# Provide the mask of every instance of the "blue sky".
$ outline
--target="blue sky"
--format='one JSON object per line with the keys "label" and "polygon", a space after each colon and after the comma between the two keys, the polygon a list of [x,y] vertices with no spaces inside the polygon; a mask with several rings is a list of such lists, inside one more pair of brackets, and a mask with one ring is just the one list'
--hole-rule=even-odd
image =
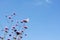
{"label": "blue sky", "polygon": [[[30,18],[30,22],[28,23],[29,29],[27,30],[28,36],[23,39],[26,40],[24,39],[29,40],[60,40],[60,0],[0,0],[0,24],[1,24],[0,28],[3,28],[1,27],[2,25],[5,26],[5,22],[6,20],[4,16],[7,15],[9,15],[13,13],[14,12],[15,12],[17,16],[16,15],[15,19],[21,19],[19,20],[26,18]],[[7,23],[6,25],[8,25]]]}

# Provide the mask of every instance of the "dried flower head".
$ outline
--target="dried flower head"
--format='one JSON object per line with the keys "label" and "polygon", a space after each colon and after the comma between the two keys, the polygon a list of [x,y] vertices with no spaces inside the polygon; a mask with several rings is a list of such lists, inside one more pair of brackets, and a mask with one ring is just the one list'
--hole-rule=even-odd
{"label": "dried flower head", "polygon": [[13,15],[16,15],[14,12]]}
{"label": "dried flower head", "polygon": [[9,36],[12,36],[10,33]]}
{"label": "dried flower head", "polygon": [[14,29],[15,29],[15,26],[11,27]]}
{"label": "dried flower head", "polygon": [[6,39],[9,40],[11,39]]}
{"label": "dried flower head", "polygon": [[23,20],[21,20],[21,23],[25,23],[29,22],[29,18]]}
{"label": "dried flower head", "polygon": [[27,26],[24,26],[25,29],[27,29]]}
{"label": "dried flower head", "polygon": [[4,31],[7,33],[8,33],[8,29],[9,30],[7,26],[6,26]]}
{"label": "dried flower head", "polygon": [[22,34],[20,32],[16,32],[17,36],[18,35]]}
{"label": "dried flower head", "polygon": [[17,32],[16,28],[14,31],[15,32]]}
{"label": "dried flower head", "polygon": [[8,16],[9,19],[11,19],[11,16]]}

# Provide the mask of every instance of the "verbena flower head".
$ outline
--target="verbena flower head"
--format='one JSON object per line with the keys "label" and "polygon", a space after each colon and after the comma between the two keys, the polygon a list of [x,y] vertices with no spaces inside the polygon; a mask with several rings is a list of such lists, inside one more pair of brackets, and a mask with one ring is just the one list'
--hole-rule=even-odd
{"label": "verbena flower head", "polygon": [[[0,36],[0,40],[20,40],[22,39],[24,35],[26,36],[28,35],[24,33],[25,29],[29,28],[25,25],[24,24],[29,22],[29,18],[21,20],[22,21],[20,22],[20,19],[19,21],[13,20],[15,19],[11,17],[13,17],[17,14],[15,13],[11,14],[13,15],[5,16],[5,17],[10,20],[7,20],[11,22],[10,23],[6,22],[11,26],[6,26],[8,25],[4,26],[4,30],[2,31],[4,31],[3,35],[5,36],[1,37],[3,36]],[[19,26],[20,24],[21,23],[24,25],[25,26]],[[13,23],[14,23],[14,24],[13,25]],[[11,28],[12,28],[12,29],[11,30]],[[21,28],[21,29],[20,30],[20,28]],[[10,37],[11,37],[12,38],[10,38]],[[8,38],[8,37],[9,37],[9,38]],[[6,38],[7,38],[7,39],[6,39]]]}

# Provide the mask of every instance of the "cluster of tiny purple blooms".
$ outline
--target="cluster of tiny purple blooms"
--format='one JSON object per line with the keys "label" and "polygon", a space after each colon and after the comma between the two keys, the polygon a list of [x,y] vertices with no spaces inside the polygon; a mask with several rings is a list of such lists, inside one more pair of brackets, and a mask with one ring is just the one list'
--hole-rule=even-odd
{"label": "cluster of tiny purple blooms", "polygon": [[[3,35],[4,36],[0,36],[0,40],[22,40],[23,36],[27,36],[27,34],[25,32],[26,29],[28,29],[28,26],[26,26],[27,22],[28,24],[29,18],[25,19],[19,21],[15,21],[17,22],[13,25],[12,24],[10,29],[8,26],[3,27],[5,28],[0,31],[4,32]],[[13,15],[5,16],[9,21],[10,19],[11,25],[14,21],[15,20],[11,17],[16,16],[16,13],[11,14]],[[19,26],[21,22],[22,26],[21,27]],[[8,21],[7,23],[9,23]],[[19,31],[18,29],[19,27]],[[8,35],[8,39],[7,37]],[[21,28],[21,29],[20,30],[20,28]],[[11,30],[11,31],[10,32],[10,30]]]}

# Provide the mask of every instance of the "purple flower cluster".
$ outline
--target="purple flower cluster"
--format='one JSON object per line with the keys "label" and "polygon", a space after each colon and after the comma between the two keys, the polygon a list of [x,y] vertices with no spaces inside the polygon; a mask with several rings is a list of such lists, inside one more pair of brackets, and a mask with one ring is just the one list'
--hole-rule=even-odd
{"label": "purple flower cluster", "polygon": [[[10,29],[8,26],[5,26],[3,30],[4,34],[4,36],[0,36],[0,40],[21,40],[23,37],[23,35],[27,36],[27,34],[25,34],[25,30],[29,28],[25,25],[29,20],[30,19],[23,19],[25,20],[17,21],[13,26],[12,24]],[[12,19],[14,18],[12,17],[17,15],[15,13],[11,14],[13,15],[5,16],[9,21],[10,19],[11,25],[12,23],[13,22],[16,20]],[[20,28],[19,24],[20,26],[20,23],[24,25],[21,27],[21,29],[18,30],[18,28]],[[7,36],[8,36],[10,37],[6,39]],[[11,37],[12,37],[12,38],[11,39]]]}

